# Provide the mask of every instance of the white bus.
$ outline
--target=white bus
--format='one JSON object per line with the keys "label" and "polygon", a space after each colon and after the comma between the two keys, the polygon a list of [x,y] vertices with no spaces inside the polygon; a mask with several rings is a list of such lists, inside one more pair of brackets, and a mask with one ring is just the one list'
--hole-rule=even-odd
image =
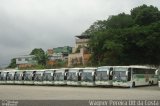
{"label": "white bus", "polygon": [[11,72],[10,70],[7,74],[7,79],[6,83],[9,84],[14,84],[15,76],[15,72],[17,71],[13,70]]}
{"label": "white bus", "polygon": [[57,69],[47,69],[44,71],[43,80],[43,85],[54,85],[54,74]]}
{"label": "white bus", "polygon": [[23,73],[25,73],[21,70],[17,70],[15,73],[15,79],[14,83],[17,84],[23,84],[23,79],[24,81]]}
{"label": "white bus", "polygon": [[98,67],[96,72],[95,83],[97,86],[112,86],[112,80],[113,66],[100,66],[102,67]]}
{"label": "white bus", "polygon": [[37,85],[42,85],[43,84],[43,80],[44,70],[36,70],[35,73],[34,80],[34,84]]}
{"label": "white bus", "polygon": [[98,68],[84,68],[81,74],[80,73],[81,77],[81,85],[84,86],[95,86],[95,73],[97,69]]}
{"label": "white bus", "polygon": [[156,70],[157,69],[145,66],[116,66],[114,67],[113,76],[113,86],[131,87],[146,85],[150,85],[157,84],[158,79],[155,74]]}
{"label": "white bus", "polygon": [[9,71],[1,71],[0,78],[0,84],[6,84],[7,80],[7,73],[8,75]]}
{"label": "white bus", "polygon": [[24,84],[28,84],[26,85],[30,84],[28,85],[33,85],[34,83],[35,72],[37,71],[34,70],[28,70],[24,71]]}
{"label": "white bus", "polygon": [[80,73],[81,73],[83,69],[81,68],[70,68],[67,74],[67,85],[77,85],[75,86],[81,85],[81,80]]}
{"label": "white bus", "polygon": [[159,67],[156,71],[156,73],[158,80],[158,85],[160,88],[160,69]]}
{"label": "white bus", "polygon": [[67,83],[67,73],[69,69],[67,68],[62,68],[57,70],[56,70],[54,74],[54,85],[66,85]]}

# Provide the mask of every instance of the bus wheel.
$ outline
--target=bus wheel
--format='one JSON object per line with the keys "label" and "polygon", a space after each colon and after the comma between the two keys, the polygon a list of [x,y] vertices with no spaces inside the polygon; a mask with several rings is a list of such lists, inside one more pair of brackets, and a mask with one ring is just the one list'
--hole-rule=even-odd
{"label": "bus wheel", "polygon": [[150,80],[149,82],[149,86],[153,85],[152,84]]}
{"label": "bus wheel", "polygon": [[133,82],[132,85],[133,89],[135,86],[135,82]]}
{"label": "bus wheel", "polygon": [[154,81],[152,81],[152,85],[154,85]]}

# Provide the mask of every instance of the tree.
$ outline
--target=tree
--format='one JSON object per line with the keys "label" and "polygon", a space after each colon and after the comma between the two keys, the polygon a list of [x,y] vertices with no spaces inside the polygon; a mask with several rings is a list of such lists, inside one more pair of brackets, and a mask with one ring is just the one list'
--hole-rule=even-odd
{"label": "tree", "polygon": [[156,22],[160,20],[160,11],[158,10],[159,9],[153,6],[142,5],[142,6],[137,7],[132,9],[131,11],[131,15],[135,22],[137,24],[142,26],[143,25],[148,25],[154,22]]}
{"label": "tree", "polygon": [[44,51],[42,50],[44,49],[39,48],[35,48],[35,50],[34,48],[30,54],[31,55],[35,55],[36,56],[36,60],[37,60],[39,65],[46,65],[46,62],[47,56],[46,56]]}
{"label": "tree", "polygon": [[84,34],[88,35],[92,35],[97,32],[103,32],[110,29],[121,28],[125,28],[130,27],[134,25],[134,21],[131,16],[131,15],[123,13],[119,13],[121,14],[111,16],[106,20],[99,20],[93,23],[93,25],[91,25],[83,34],[82,32],[82,36]]}
{"label": "tree", "polygon": [[132,27],[134,24],[134,22],[131,16],[131,15],[123,13],[120,13],[120,14],[112,16],[109,18],[108,17],[107,24],[108,28],[114,28],[112,29],[119,28],[125,28]]}
{"label": "tree", "polygon": [[[131,16],[123,13],[110,17],[108,20],[98,21],[102,23],[100,23],[91,25],[91,27],[85,32],[89,31],[90,39],[89,44],[90,50],[91,48],[92,54],[91,61],[93,65],[128,65],[132,64],[151,65],[159,65],[160,63],[160,54],[159,56],[160,50],[160,21],[158,20],[159,16],[156,15],[154,16],[155,10],[159,15],[159,12],[157,8],[152,6],[149,7],[145,5],[138,7],[131,10]],[[150,12],[148,17],[148,15],[144,15],[142,10],[148,11]],[[137,17],[137,20],[139,16],[144,18],[139,18],[139,19],[140,24],[136,19]],[[147,17],[148,19],[150,17],[149,22],[146,22]],[[157,17],[155,19],[151,16]],[[105,26],[106,27],[101,27],[101,26]]]}
{"label": "tree", "polygon": [[9,68],[16,68],[17,67],[16,63],[16,59],[14,57],[12,60],[11,58],[11,62],[8,67]]}
{"label": "tree", "polygon": [[99,20],[95,22],[86,30],[86,31],[81,34],[84,35],[91,35],[96,32],[99,31],[104,31],[109,28],[107,26],[107,21],[105,20]]}

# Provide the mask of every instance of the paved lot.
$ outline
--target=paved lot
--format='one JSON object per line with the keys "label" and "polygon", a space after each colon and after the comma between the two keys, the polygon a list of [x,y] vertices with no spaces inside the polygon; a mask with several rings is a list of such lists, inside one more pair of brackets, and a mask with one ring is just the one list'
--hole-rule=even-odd
{"label": "paved lot", "polygon": [[32,86],[8,85],[0,85],[0,100],[6,100],[4,99],[11,100],[97,100],[101,99],[106,100],[110,100],[127,99],[142,100],[146,99],[147,100],[154,100],[152,99],[160,100],[160,88],[159,88],[156,86],[149,87],[145,87],[129,88],[108,88],[90,87],[79,87],[55,86]]}

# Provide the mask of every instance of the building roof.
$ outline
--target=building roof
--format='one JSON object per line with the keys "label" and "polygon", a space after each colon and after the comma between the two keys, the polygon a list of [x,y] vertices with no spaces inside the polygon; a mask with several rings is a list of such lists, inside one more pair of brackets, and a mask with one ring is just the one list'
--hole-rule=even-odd
{"label": "building roof", "polygon": [[91,37],[87,35],[77,35],[76,37],[80,39],[89,39]]}
{"label": "building roof", "polygon": [[35,57],[35,55],[22,55],[20,56],[15,57],[17,58],[24,58]]}

